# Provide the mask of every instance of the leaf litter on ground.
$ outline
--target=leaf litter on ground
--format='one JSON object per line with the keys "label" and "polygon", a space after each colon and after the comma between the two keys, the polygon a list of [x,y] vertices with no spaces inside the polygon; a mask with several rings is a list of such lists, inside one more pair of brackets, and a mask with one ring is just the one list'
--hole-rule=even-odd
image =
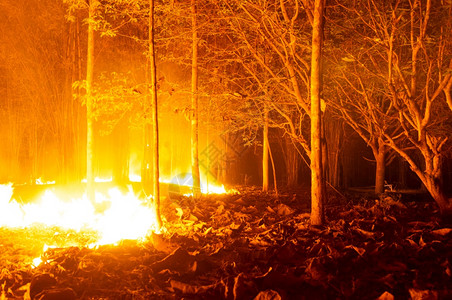
{"label": "leaf litter on ground", "polygon": [[[327,222],[324,227],[312,227],[309,222],[309,204],[306,195],[287,193],[275,197],[247,187],[236,195],[206,195],[198,199],[183,196],[166,200],[161,207],[166,221],[163,235],[150,236],[146,241],[123,241],[117,245],[100,246],[92,249],[85,247],[95,238],[90,234],[63,232],[54,228],[10,229],[0,229],[2,299],[182,299],[411,299],[446,299],[452,297],[452,274],[451,270],[452,244],[452,229],[442,224],[434,204],[428,201],[404,202],[391,195],[385,195],[379,199],[351,199],[338,205],[331,203],[326,208]],[[39,255],[45,243],[59,243],[60,247],[48,249],[42,256],[44,263],[32,268],[32,259]]]}

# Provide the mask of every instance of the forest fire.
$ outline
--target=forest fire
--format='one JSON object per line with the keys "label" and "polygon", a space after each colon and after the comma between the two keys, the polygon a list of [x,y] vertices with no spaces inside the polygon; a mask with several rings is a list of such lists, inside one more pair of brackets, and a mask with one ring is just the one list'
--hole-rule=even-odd
{"label": "forest fire", "polygon": [[62,201],[50,190],[46,190],[42,196],[30,203],[19,203],[14,200],[10,201],[12,194],[12,185],[1,185],[1,198],[0,225],[2,226],[23,228],[37,225],[54,226],[66,229],[95,231],[98,235],[98,240],[93,244],[97,245],[112,244],[124,239],[137,239],[144,238],[148,233],[156,228],[156,222],[152,210],[130,190],[124,193],[117,188],[111,188],[106,195],[100,192],[96,192],[96,204],[91,203],[85,195],[80,198],[72,198],[68,201]]}
{"label": "forest fire", "polygon": [[[91,202],[85,195],[67,195],[63,201],[51,190],[52,184],[40,183],[49,187],[37,198],[28,203],[20,203],[12,197],[14,187],[10,184],[0,185],[0,226],[23,228],[35,225],[56,226],[65,229],[70,229],[78,231],[85,230],[95,231],[98,235],[98,241],[88,246],[112,244],[124,239],[143,239],[151,232],[156,230],[157,226],[156,220],[153,210],[149,208],[148,200],[139,198],[134,192],[130,185],[126,192],[116,187],[109,188],[106,193],[96,192],[95,203]],[[187,197],[192,196],[191,175],[187,174],[182,177],[176,177],[177,180],[166,180],[162,178],[160,182],[172,186],[182,195]],[[202,194],[228,194],[223,185],[207,184],[202,184]],[[111,182],[111,178],[96,178],[94,182],[103,183]],[[139,176],[131,176],[135,179],[140,179]],[[235,193],[235,189],[230,191]]]}
{"label": "forest fire", "polygon": [[[6,185],[0,185],[0,226],[23,228],[35,225],[55,226],[78,231],[83,230],[91,230],[98,233],[98,240],[90,246],[112,244],[124,239],[142,239],[157,228],[156,218],[146,199],[139,199],[130,186],[127,191],[122,191],[117,187],[109,188],[106,193],[96,192],[95,203],[91,203],[84,193],[83,197],[67,195],[65,200],[61,200],[50,188],[36,199],[29,203],[20,203],[12,199],[13,187],[10,183]],[[173,185],[181,191],[186,190],[185,196],[191,196],[190,174],[176,182],[163,179],[159,182]],[[223,185],[206,184],[202,186],[202,193],[215,194],[227,194]],[[111,182],[111,179],[96,178],[95,182]]]}
{"label": "forest fire", "polygon": [[202,1],[108,0],[1,0],[0,9],[0,91],[0,300],[106,299],[452,299],[452,50],[452,1],[426,0],[371,1],[273,0],[206,0]]}

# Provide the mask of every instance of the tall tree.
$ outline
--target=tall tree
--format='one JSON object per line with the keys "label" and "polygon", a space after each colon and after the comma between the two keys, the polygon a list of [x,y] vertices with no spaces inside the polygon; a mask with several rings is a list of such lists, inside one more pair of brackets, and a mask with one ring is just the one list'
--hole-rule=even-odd
{"label": "tall tree", "polygon": [[92,85],[93,87],[94,63],[94,29],[95,23],[94,19],[97,8],[100,4],[98,0],[89,1],[88,33],[87,52],[86,98],[86,113],[87,127],[86,150],[86,178],[87,182],[86,191],[89,199],[94,203],[95,199],[94,182],[94,137],[93,94]]}
{"label": "tall tree", "polygon": [[[311,50],[309,46],[309,36],[308,32],[312,17],[311,7],[303,4],[302,1],[254,1],[225,1],[227,9],[223,9],[224,17],[228,21],[230,30],[235,47],[231,52],[235,55],[236,61],[242,65],[241,73],[234,82],[234,88],[241,89],[241,93],[263,101],[268,101],[269,109],[275,111],[278,118],[272,117],[272,126],[282,128],[309,156],[310,152],[308,122],[310,113],[309,92],[309,54]],[[263,98],[262,93],[268,93]]]}
{"label": "tall tree", "polygon": [[[394,155],[388,155],[390,148],[385,145],[383,135],[381,128],[393,129],[394,125],[392,119],[387,116],[391,108],[386,97],[381,97],[380,92],[382,88],[381,84],[378,84],[378,79],[370,75],[370,70],[362,68],[364,59],[363,55],[352,56],[351,53],[344,57],[344,47],[338,51],[341,58],[336,61],[336,65],[341,65],[335,74],[336,87],[338,88],[339,102],[330,104],[335,108],[335,112],[342,116],[345,121],[362,139],[371,149],[375,160],[375,187],[374,191],[377,195],[384,192],[385,176],[386,165],[390,162]],[[343,64],[348,64],[342,60],[344,59],[350,62],[358,61],[358,64],[354,70],[350,66],[345,70],[341,70]],[[363,51],[368,51],[364,47]]]}
{"label": "tall tree", "polygon": [[[358,65],[363,69],[359,72],[373,74],[371,81],[360,75],[359,91],[365,98],[364,104],[357,113],[367,119],[376,130],[378,142],[392,149],[406,161],[436,202],[443,215],[452,215],[452,199],[447,197],[442,179],[442,162],[450,147],[451,132],[450,113],[446,106],[447,100],[447,90],[452,81],[450,52],[451,29],[445,31],[444,24],[450,24],[451,14],[451,3],[428,0],[386,2],[370,1],[347,7],[345,11],[353,11],[352,19],[357,20],[355,26],[361,26],[360,35],[360,47],[353,45],[355,56],[361,58],[349,60],[348,74]],[[381,101],[368,101],[369,95]],[[386,121],[382,122],[378,114],[382,115]],[[446,101],[439,100],[444,94]],[[373,88],[378,81],[378,88]]]}
{"label": "tall tree", "polygon": [[191,95],[192,99],[191,108],[192,113],[191,116],[191,159],[192,167],[193,189],[193,197],[198,198],[201,193],[199,164],[198,147],[199,149],[198,140],[198,132],[199,134],[198,125],[199,114],[198,105],[198,42],[197,13],[196,0],[191,0],[192,35],[192,70]]}
{"label": "tall tree", "polygon": [[312,47],[311,70],[311,155],[310,157],[311,161],[311,225],[322,225],[324,222],[324,208],[325,194],[322,162],[321,129],[321,88],[322,76],[321,72],[322,52],[324,0],[315,0],[313,13],[312,34]]}
{"label": "tall tree", "polygon": [[262,185],[262,189],[264,192],[268,192],[269,180],[269,167],[268,163],[269,159],[269,145],[268,132],[269,122],[268,109],[266,104],[264,104],[263,136],[263,145],[262,166],[262,178],[263,180]]}
{"label": "tall tree", "polygon": [[[399,134],[405,135],[406,139],[421,155],[423,159],[422,165],[417,161],[411,151],[407,151],[400,143],[398,136],[386,131],[384,133],[387,144],[406,160],[438,205],[442,215],[450,217],[452,213],[452,198],[447,197],[442,179],[442,165],[445,153],[446,144],[451,137],[449,129],[439,122],[442,118],[450,119],[450,113],[445,115],[441,106],[445,103],[437,100],[448,85],[452,80],[452,74],[446,71],[452,66],[452,60],[447,54],[445,44],[435,47],[435,43],[430,43],[431,39],[437,39],[450,38],[450,31],[436,33],[429,24],[444,18],[451,18],[451,3],[446,5],[450,7],[432,6],[432,0],[415,0],[409,2],[409,22],[403,25],[404,8],[395,6],[390,19],[391,25],[389,30],[382,26],[377,29],[384,31],[386,39],[388,68],[386,76],[391,103],[395,108],[397,113],[395,117],[402,128]],[[399,39],[403,37],[409,41],[408,45],[399,44]],[[406,35],[399,33],[405,28],[409,28]]]}
{"label": "tall tree", "polygon": [[153,194],[153,207],[157,223],[157,231],[159,231],[162,226],[162,221],[160,213],[160,198],[159,175],[159,141],[158,118],[157,80],[156,75],[157,72],[156,68],[155,49],[154,26],[154,0],[149,0],[149,54],[150,76],[151,109],[152,113],[153,145],[153,187],[154,185]]}

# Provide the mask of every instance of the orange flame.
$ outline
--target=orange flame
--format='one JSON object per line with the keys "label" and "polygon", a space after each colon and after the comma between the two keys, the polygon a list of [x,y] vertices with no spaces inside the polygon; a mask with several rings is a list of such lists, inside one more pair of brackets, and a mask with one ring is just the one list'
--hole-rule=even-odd
{"label": "orange flame", "polygon": [[131,189],[125,194],[116,188],[111,188],[106,195],[96,192],[96,203],[105,208],[102,212],[96,211],[96,207],[85,196],[67,201],[62,201],[50,190],[45,191],[42,197],[35,202],[27,204],[20,204],[15,201],[10,201],[13,190],[11,184],[8,185],[0,185],[0,226],[24,228],[39,224],[77,230],[88,229],[97,231],[100,237],[95,245],[113,244],[125,239],[140,239],[145,237],[151,230],[155,230],[157,222],[153,210],[144,202],[136,197]]}

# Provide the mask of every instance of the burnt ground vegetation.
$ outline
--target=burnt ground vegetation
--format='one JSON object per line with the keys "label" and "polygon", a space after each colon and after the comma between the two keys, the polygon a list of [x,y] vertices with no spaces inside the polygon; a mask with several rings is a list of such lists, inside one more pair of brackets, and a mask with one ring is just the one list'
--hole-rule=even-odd
{"label": "burnt ground vegetation", "polygon": [[[95,233],[66,231],[56,228],[37,227],[21,229],[0,228],[1,299],[239,299],[452,299],[452,226],[441,220],[435,204],[428,199],[405,199],[396,194],[385,194],[378,198],[357,195],[331,196],[326,208],[327,224],[323,227],[312,227],[309,223],[309,193],[305,191],[286,192],[277,197],[249,188],[243,188],[238,195],[207,195],[198,200],[182,196],[172,197],[163,203],[163,214],[166,219],[164,232],[160,235],[151,234],[145,241],[123,241],[117,245],[100,246],[92,249],[85,246],[95,241]],[[41,254],[44,244],[61,246],[48,249],[42,256],[43,262],[36,267],[32,267],[32,260]]]}

